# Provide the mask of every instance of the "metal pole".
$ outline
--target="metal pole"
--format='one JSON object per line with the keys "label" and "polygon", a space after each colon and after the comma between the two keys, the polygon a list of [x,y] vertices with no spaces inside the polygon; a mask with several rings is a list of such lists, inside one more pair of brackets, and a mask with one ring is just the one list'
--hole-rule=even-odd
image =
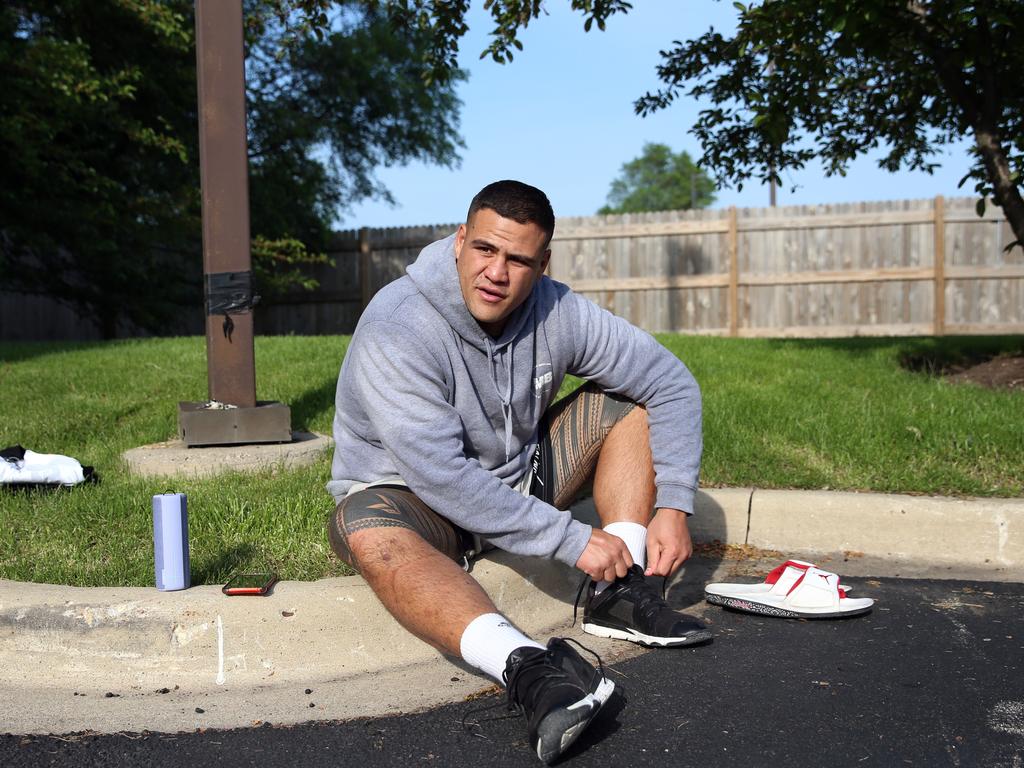
{"label": "metal pole", "polygon": [[[251,285],[251,267],[242,10],[242,0],[196,0],[196,19],[204,270],[209,300],[211,284]],[[206,325],[209,399],[242,407],[255,407],[256,401],[253,320],[252,307],[211,315],[208,302]]]}

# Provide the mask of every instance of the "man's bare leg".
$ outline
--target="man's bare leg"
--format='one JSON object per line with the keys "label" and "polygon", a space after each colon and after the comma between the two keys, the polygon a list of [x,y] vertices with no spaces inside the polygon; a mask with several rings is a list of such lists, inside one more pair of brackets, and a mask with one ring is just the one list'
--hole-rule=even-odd
{"label": "man's bare leg", "polygon": [[656,497],[655,476],[650,445],[646,410],[638,405],[610,430],[601,447],[593,483],[593,499],[603,527],[613,522],[631,522],[646,526],[650,521]]}
{"label": "man's bare leg", "polygon": [[480,615],[497,612],[495,605],[476,581],[452,560],[433,547],[414,531],[402,528],[371,528],[352,533],[348,541],[361,573],[387,610],[410,632],[444,653],[459,657],[461,638],[467,626]]}
{"label": "man's bare leg", "polygon": [[366,529],[352,533],[347,542],[360,571],[385,607],[407,630],[444,653],[457,656],[508,685],[509,702],[526,716],[531,747],[546,764],[555,761],[591,722],[614,689],[614,684],[605,678],[562,639],[553,638],[546,647],[527,638],[502,617],[478,583],[448,557],[430,545],[417,532],[407,529],[383,527]]}
{"label": "man's bare leg", "polygon": [[[655,476],[650,446],[646,411],[638,406],[625,416],[610,430],[601,447],[594,479],[594,501],[604,531],[625,541],[634,562],[646,566],[645,575],[671,575],[689,555],[691,547],[684,511],[668,509],[654,512],[656,500]],[[700,621],[672,609],[665,603],[654,581],[638,578],[635,571],[625,579],[596,582],[585,606],[583,630],[601,636],[627,640],[650,646],[684,646],[708,642],[712,635]],[[640,613],[634,613],[632,622],[622,620],[623,604],[646,606]]]}
{"label": "man's bare leg", "polygon": [[515,650],[527,647],[543,647],[514,627],[497,609],[478,583],[463,570],[464,533],[427,506],[405,487],[382,486],[353,493],[341,501],[328,522],[328,539],[339,558],[361,572],[384,606],[406,629],[443,653],[462,658],[469,664],[502,683],[509,656]]}
{"label": "man's bare leg", "polygon": [[[672,576],[693,552],[685,513],[677,510],[659,510],[655,515],[656,489],[646,410],[638,406],[619,421],[610,431],[601,447],[594,482],[594,501],[603,529],[626,540],[634,561],[643,565],[647,575]],[[641,532],[627,524],[643,525],[647,532]]]}

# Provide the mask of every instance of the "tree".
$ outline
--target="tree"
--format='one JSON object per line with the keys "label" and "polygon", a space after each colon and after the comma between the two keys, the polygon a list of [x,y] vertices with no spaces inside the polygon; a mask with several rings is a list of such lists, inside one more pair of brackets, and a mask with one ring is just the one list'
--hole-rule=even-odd
{"label": "tree", "polygon": [[[821,158],[828,174],[843,174],[852,159],[880,145],[888,150],[880,165],[887,170],[936,168],[935,156],[945,145],[970,136],[974,163],[962,184],[972,180],[983,212],[986,196],[1001,207],[1020,245],[1024,243],[1024,77],[1024,49],[1018,37],[1024,27],[1024,2],[1009,0],[766,0],[745,5],[737,1],[738,25],[735,35],[723,35],[712,29],[693,41],[677,42],[663,54],[657,73],[665,87],[636,100],[635,109],[642,115],[667,107],[679,96],[708,97],[713,105],[702,110],[693,129],[704,151],[700,163],[724,182],[740,184],[752,177],[778,181],[781,171],[801,168],[813,158]],[[400,23],[418,24],[430,30],[436,42],[427,52],[432,78],[444,78],[453,66],[469,3],[428,0],[395,0],[390,15]],[[485,4],[495,21],[491,45],[480,55],[505,63],[522,46],[516,34],[544,11],[542,0],[490,0]],[[571,7],[584,15],[586,30],[632,8],[622,0],[570,0]],[[326,0],[293,0],[304,7],[328,4]]]}
{"label": "tree", "polygon": [[712,30],[665,53],[657,72],[665,85],[659,92],[646,95],[635,104],[641,115],[667,106],[680,94],[710,98],[714,106],[702,110],[693,131],[703,146],[705,163],[727,181],[739,183],[755,174],[766,181],[785,169],[799,169],[816,156],[824,162],[827,174],[844,174],[850,160],[881,144],[888,150],[880,165],[893,173],[903,167],[932,171],[937,151],[964,136],[973,138],[973,165],[962,183],[973,179],[982,214],[986,195],[1001,207],[1019,243],[1024,243],[1024,200],[1021,196],[1024,144],[1024,50],[1016,36],[1024,27],[1024,5],[1017,0],[857,0],[789,0],[744,6],[738,2],[739,24],[735,36],[722,36]]}
{"label": "tree", "polygon": [[[184,305],[201,306],[202,275],[193,4],[190,0],[15,0],[0,6],[0,179],[0,284],[4,289],[53,296],[97,320],[104,336],[113,337],[124,320],[158,332]],[[418,28],[394,29],[380,13],[354,1],[341,4],[328,31],[313,38],[293,37],[275,20],[260,19],[258,5],[249,5],[248,66],[251,215],[258,293],[309,284],[295,266],[320,260],[336,210],[367,196],[387,197],[387,191],[373,176],[377,166],[417,159],[449,165],[458,160],[458,104],[452,79],[425,88],[423,47],[430,42]]]}
{"label": "tree", "polygon": [[703,208],[713,204],[715,187],[713,180],[693,161],[687,152],[674,153],[667,145],[658,143],[646,143],[640,156],[624,164],[618,177],[612,182],[608,197],[608,204],[599,209],[598,214],[608,214]]}
{"label": "tree", "polygon": [[191,50],[181,11],[185,4],[90,2],[24,2],[5,3],[0,10],[0,143],[0,272],[4,289],[53,295],[96,317],[104,335],[113,335],[122,317],[154,328],[167,318],[155,296],[170,302],[183,300],[197,291],[198,276],[175,267],[198,252],[198,191],[190,161],[195,155],[195,80],[189,69]]}
{"label": "tree", "polygon": [[260,13],[261,1],[248,5],[247,101],[253,218],[259,217],[260,232],[269,237],[293,236],[322,249],[336,214],[362,199],[373,197],[392,201],[389,191],[374,177],[376,168],[417,160],[451,166],[457,163],[462,142],[458,135],[459,102],[453,85],[466,76],[456,69],[444,83],[424,86],[424,50],[432,43],[428,34],[416,27],[393,28],[380,11],[354,0],[339,3],[330,28],[317,35],[297,34],[286,22]]}

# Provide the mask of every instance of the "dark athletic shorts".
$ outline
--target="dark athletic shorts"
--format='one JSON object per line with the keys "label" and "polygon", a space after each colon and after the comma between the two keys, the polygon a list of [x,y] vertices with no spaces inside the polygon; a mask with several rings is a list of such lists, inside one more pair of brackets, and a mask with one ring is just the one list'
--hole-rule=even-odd
{"label": "dark athletic shorts", "polygon": [[[531,468],[531,494],[559,509],[565,509],[590,491],[599,453],[604,440],[614,425],[636,407],[635,403],[619,396],[605,393],[595,385],[588,383],[553,405],[546,413],[540,425],[540,439]],[[468,565],[469,559],[479,552],[479,539],[432,510],[404,485],[380,485],[350,494],[337,505],[328,522],[328,537],[333,550],[342,560],[357,570],[358,566],[347,543],[348,536],[357,531],[369,528],[398,527],[415,531],[437,549],[461,565]]]}

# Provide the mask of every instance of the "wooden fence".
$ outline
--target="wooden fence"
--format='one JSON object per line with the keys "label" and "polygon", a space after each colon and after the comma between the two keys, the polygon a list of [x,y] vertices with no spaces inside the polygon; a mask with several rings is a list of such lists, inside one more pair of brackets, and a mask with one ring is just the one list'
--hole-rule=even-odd
{"label": "wooden fence", "polygon": [[[99,325],[91,319],[80,316],[74,309],[47,296],[11,293],[0,290],[0,341],[100,341],[103,337]],[[202,335],[205,331],[202,303],[198,302],[193,306],[181,308],[179,316],[171,323],[165,325],[159,334],[145,331],[129,323],[122,323],[116,332],[119,337],[142,337],[158,335],[172,336],[181,335]]]}
{"label": "wooden fence", "polygon": [[[747,337],[834,337],[864,335],[1024,334],[1024,256],[1019,248],[1004,253],[1004,246],[1014,239],[998,208],[991,207],[984,217],[977,217],[974,198],[937,199],[795,207],[674,212],[558,219],[549,274],[645,330]],[[318,271],[321,287],[316,293],[293,295],[276,306],[258,310],[257,327],[262,333],[346,333],[352,330],[364,305],[377,289],[400,276],[425,244],[454,232],[456,224],[425,227],[339,232],[331,250],[337,267]]]}
{"label": "wooden fence", "polygon": [[[1003,251],[1014,238],[997,207],[977,217],[973,198],[937,199],[817,206],[670,212],[558,219],[549,274],[645,330],[750,337],[832,337],[864,335],[1024,334],[1024,251]],[[351,333],[365,304],[377,290],[400,276],[427,243],[455,232],[456,224],[392,229],[366,229],[337,233],[330,250],[337,266],[314,271],[321,285],[315,292],[292,294],[256,310],[256,331],[262,334],[324,334]],[[97,339],[97,331],[48,299],[0,294],[0,339]],[[201,306],[190,317],[201,334]]]}

